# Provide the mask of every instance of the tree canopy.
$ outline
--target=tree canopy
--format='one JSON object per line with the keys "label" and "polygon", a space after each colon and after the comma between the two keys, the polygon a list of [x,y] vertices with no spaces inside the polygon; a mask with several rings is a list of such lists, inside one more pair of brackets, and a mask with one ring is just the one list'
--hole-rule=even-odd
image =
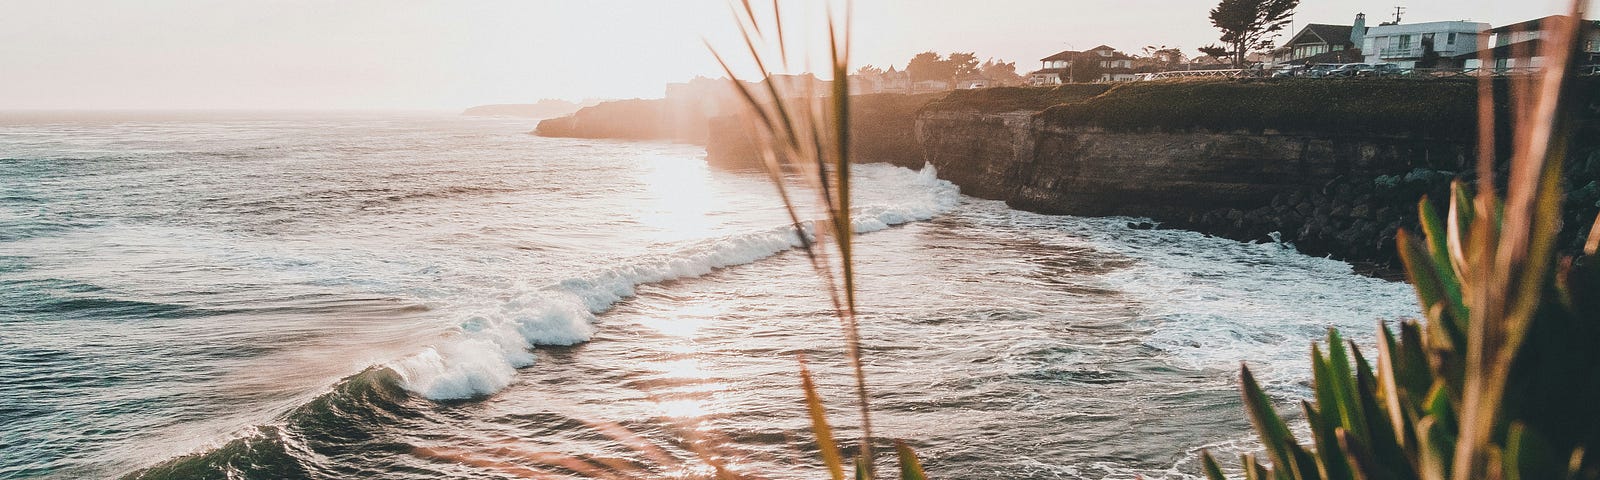
{"label": "tree canopy", "polygon": [[1282,30],[1287,26],[1300,0],[1223,0],[1209,12],[1211,21],[1222,33],[1221,40],[1226,46],[1213,45],[1200,48],[1200,52],[1219,57],[1232,57],[1235,67],[1244,67],[1246,55],[1251,51],[1269,48],[1273,45],[1269,36]]}
{"label": "tree canopy", "polygon": [[983,63],[979,68],[980,74],[984,77],[988,78],[993,86],[1014,86],[1022,84],[1022,77],[1017,73],[1015,62],[1006,62],[1002,60],[996,60],[991,58]]}
{"label": "tree canopy", "polygon": [[927,51],[915,55],[908,62],[905,69],[913,81],[932,80],[944,81],[954,85],[957,79],[973,76],[982,76],[990,80],[992,85],[1016,85],[1021,83],[1021,77],[1016,72],[1016,63],[993,59],[980,63],[975,52],[954,52],[946,56],[934,51]]}
{"label": "tree canopy", "polygon": [[955,77],[955,67],[938,52],[929,51],[917,54],[907,63],[905,70],[910,76],[912,81],[937,80],[949,82]]}
{"label": "tree canopy", "polygon": [[973,52],[959,53],[961,52],[953,52],[946,58],[950,65],[956,78],[978,74],[979,72],[979,62]]}
{"label": "tree canopy", "polygon": [[884,73],[883,69],[870,64],[860,67],[856,72],[857,75],[866,75],[871,76],[876,75],[880,75]]}

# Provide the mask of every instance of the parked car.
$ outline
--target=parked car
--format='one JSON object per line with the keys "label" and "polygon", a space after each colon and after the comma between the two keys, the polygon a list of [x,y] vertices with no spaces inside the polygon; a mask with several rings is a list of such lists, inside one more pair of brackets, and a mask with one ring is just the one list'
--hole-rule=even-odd
{"label": "parked car", "polygon": [[1317,64],[1307,66],[1302,73],[1303,76],[1318,78],[1328,76],[1328,73],[1341,67],[1341,64]]}
{"label": "parked car", "polygon": [[1371,69],[1373,65],[1362,63],[1348,63],[1340,66],[1328,72],[1325,76],[1330,77],[1350,77],[1357,76],[1363,69]]}
{"label": "parked car", "polygon": [[1396,64],[1392,64],[1386,63],[1384,64],[1379,64],[1369,65],[1355,73],[1359,76],[1394,76],[1406,73]]}
{"label": "parked car", "polygon": [[1305,70],[1303,66],[1286,65],[1282,65],[1270,71],[1270,77],[1275,78],[1282,78],[1299,76],[1304,74]]}

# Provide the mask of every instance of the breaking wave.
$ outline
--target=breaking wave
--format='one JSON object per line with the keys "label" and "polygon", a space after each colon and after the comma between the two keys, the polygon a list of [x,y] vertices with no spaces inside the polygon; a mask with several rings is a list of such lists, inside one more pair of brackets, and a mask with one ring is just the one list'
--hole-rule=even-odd
{"label": "breaking wave", "polygon": [[[801,230],[788,226],[711,239],[668,253],[630,258],[615,266],[541,287],[507,293],[499,304],[467,315],[445,338],[419,352],[387,364],[398,374],[402,388],[433,400],[465,399],[494,393],[510,384],[517,370],[535,363],[531,348],[543,345],[572,345],[590,340],[595,332],[595,316],[619,301],[634,295],[637,286],[705,275],[720,268],[746,264],[801,246]],[[905,223],[930,219],[953,208],[960,200],[958,188],[948,181],[939,180],[931,164],[918,171],[883,165],[859,165],[852,167],[888,181],[894,187],[894,203],[874,203],[852,208],[851,217],[855,233],[869,233]]]}

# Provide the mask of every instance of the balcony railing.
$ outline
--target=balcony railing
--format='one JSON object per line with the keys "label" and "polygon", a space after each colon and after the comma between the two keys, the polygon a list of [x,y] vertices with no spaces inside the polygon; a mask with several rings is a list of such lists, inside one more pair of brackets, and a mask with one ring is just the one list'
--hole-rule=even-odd
{"label": "balcony railing", "polygon": [[1423,50],[1419,44],[1412,46],[1388,47],[1380,49],[1379,54],[1380,58],[1388,59],[1405,58],[1420,58],[1423,52]]}
{"label": "balcony railing", "polygon": [[[1318,78],[1369,78],[1374,77],[1422,80],[1453,79],[1483,77],[1518,77],[1536,75],[1542,73],[1543,69],[1539,67],[1515,67],[1501,68],[1489,67],[1487,68],[1415,68],[1409,69],[1360,71],[1350,75],[1324,76]],[[1142,74],[1138,77],[1143,80],[1152,80],[1191,77],[1260,77],[1305,76],[1304,72],[1297,71],[1287,75],[1278,70],[1248,69],[1218,69],[1208,70],[1172,71]],[[1577,74],[1581,76],[1600,76],[1600,65],[1586,65],[1577,67]]]}

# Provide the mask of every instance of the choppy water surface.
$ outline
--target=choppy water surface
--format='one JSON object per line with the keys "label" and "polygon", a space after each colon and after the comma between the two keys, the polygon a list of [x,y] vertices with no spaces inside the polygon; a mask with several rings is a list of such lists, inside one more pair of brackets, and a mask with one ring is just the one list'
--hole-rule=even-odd
{"label": "choppy water surface", "polygon": [[[737,471],[772,478],[818,477],[798,387],[797,358],[804,354],[817,375],[844,438],[855,438],[851,390],[838,325],[769,185],[762,175],[707,169],[698,148],[678,145],[537,138],[525,122],[440,115],[4,115],[0,121],[0,477],[299,478],[697,477],[708,474],[698,455],[710,455]],[[1282,246],[1239,243],[1181,231],[1127,229],[1127,220],[1041,216],[961,196],[933,173],[865,165],[858,170],[863,339],[879,435],[909,439],[938,478],[1184,478],[1195,473],[1199,447],[1232,454],[1252,448],[1232,379],[1239,361],[1249,361],[1285,401],[1305,392],[1308,344],[1334,326],[1369,344],[1375,321],[1415,315],[1409,287],[1353,275],[1346,264],[1302,256]]]}

